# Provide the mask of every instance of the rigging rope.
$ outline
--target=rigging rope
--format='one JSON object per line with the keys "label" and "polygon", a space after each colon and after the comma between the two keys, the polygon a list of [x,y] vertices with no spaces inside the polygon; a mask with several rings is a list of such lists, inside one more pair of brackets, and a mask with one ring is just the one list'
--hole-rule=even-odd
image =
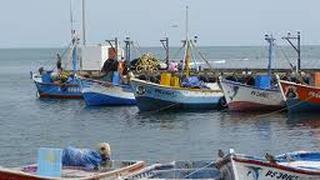
{"label": "rigging rope", "polygon": [[211,65],[206,59],[204,56],[198,49],[191,40],[191,45],[199,55],[201,58],[201,59],[205,61],[205,62],[209,67],[212,71],[214,71],[213,67]]}

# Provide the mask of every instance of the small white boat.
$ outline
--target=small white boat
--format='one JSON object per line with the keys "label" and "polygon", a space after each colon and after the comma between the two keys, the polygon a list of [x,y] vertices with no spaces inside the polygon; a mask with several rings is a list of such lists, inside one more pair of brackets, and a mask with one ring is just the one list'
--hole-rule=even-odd
{"label": "small white boat", "polygon": [[271,36],[267,35],[266,34],[265,39],[269,44],[269,54],[268,75],[260,75],[252,76],[248,74],[243,78],[238,79],[232,76],[231,79],[220,77],[220,84],[225,96],[227,103],[229,109],[233,111],[268,111],[281,109],[285,104],[282,98],[281,92],[277,86],[272,81],[271,63],[272,57],[272,51],[274,44],[275,39]]}
{"label": "small white boat", "polygon": [[125,178],[129,180],[138,179],[200,179],[213,180],[222,179],[220,171],[215,167],[215,163],[211,160],[206,160],[194,161],[184,160],[186,161],[180,160],[182,161],[174,161],[170,163],[162,164],[158,163],[147,167],[143,169],[131,174]]}
{"label": "small white boat", "polygon": [[219,169],[223,175],[225,180],[252,180],[250,179],[259,180],[284,179],[287,180],[316,180],[320,179],[320,152],[314,152],[298,151],[280,155],[274,157],[270,155],[266,155],[266,159],[250,156],[240,154],[236,154],[232,153],[228,155],[222,160],[218,164]]}
{"label": "small white boat", "polygon": [[281,93],[279,89],[264,89],[234,81],[232,81],[220,78],[220,84],[225,96],[229,109],[233,111],[260,111],[275,110],[280,109],[286,105],[282,97]]}

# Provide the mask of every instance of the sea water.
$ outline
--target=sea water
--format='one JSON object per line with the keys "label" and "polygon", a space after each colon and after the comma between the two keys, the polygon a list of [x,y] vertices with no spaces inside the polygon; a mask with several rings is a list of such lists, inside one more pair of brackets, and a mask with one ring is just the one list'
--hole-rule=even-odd
{"label": "sea water", "polygon": [[[35,86],[30,78],[30,71],[35,71],[41,66],[53,67],[55,63],[55,55],[57,51],[61,52],[61,49],[1,49],[0,55],[0,166],[7,166],[11,167],[36,162],[38,147],[53,147],[62,148],[70,145],[81,148],[96,148],[97,143],[104,142],[110,143],[112,150],[112,159],[122,159],[145,160],[152,162],[157,161],[215,159],[219,148],[227,151],[231,147],[237,152],[261,156],[266,152],[276,154],[298,150],[320,150],[320,117],[316,115],[288,115],[284,112],[264,115],[253,113],[234,113],[226,111],[182,112],[140,113],[136,106],[126,107],[87,107],[83,100],[71,100],[37,99]],[[215,67],[230,67],[239,68],[266,67],[267,63],[266,47],[202,47],[201,51]],[[320,67],[320,46],[308,46],[303,48],[302,67]],[[287,61],[295,62],[295,54],[290,48],[284,47],[288,60],[278,51],[275,56],[274,67],[289,67]],[[160,58],[165,58],[162,48],[143,48],[141,52],[151,52]],[[171,58],[179,60],[182,53],[176,53],[180,48],[173,48]],[[136,52],[133,56],[139,56]]]}

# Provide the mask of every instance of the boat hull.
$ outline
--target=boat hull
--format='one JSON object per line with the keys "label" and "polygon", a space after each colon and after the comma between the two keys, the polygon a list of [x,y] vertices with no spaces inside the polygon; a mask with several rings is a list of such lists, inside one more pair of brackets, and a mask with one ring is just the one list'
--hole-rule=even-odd
{"label": "boat hull", "polygon": [[318,112],[320,109],[320,88],[318,87],[306,85],[299,84],[287,81],[279,80],[280,85],[283,98],[286,101],[288,109],[290,113],[307,112]]}
{"label": "boat hull", "polygon": [[253,86],[245,85],[237,82],[221,79],[220,84],[225,96],[229,110],[234,111],[269,111],[281,109],[285,106],[280,90],[276,90],[260,89]]}
{"label": "boat hull", "polygon": [[82,98],[82,95],[80,91],[80,87],[77,81],[74,80],[72,83],[57,84],[53,83],[46,83],[42,82],[41,76],[35,75],[33,76],[33,80],[36,86],[39,97],[57,98],[68,99],[77,99]]}
{"label": "boat hull", "polygon": [[[223,175],[224,179],[229,180],[245,180],[250,179],[261,180],[284,179],[292,180],[309,179],[320,179],[319,158],[319,153],[312,153],[309,155],[303,152],[301,155],[294,153],[290,153],[286,154],[276,157],[278,163],[273,163],[262,159],[244,155],[239,155],[235,154],[229,155],[222,160],[219,165],[219,169]],[[290,155],[294,158],[300,156],[306,159],[304,160],[298,158],[295,160],[290,161],[286,160],[286,156]],[[315,167],[308,167],[308,163]]]}
{"label": "boat hull", "polygon": [[127,85],[116,85],[106,84],[105,82],[93,80],[86,80],[82,79],[81,82],[81,92],[85,101],[87,105],[92,106],[110,106],[131,105],[135,105],[136,101],[134,95],[132,91],[131,86]]}
{"label": "boat hull", "polygon": [[[62,177],[51,177],[39,176],[35,174],[36,166],[27,166],[28,168],[33,169],[32,172],[26,172],[23,170],[19,170],[19,168],[14,169],[0,168],[0,179],[3,180],[53,180],[57,179],[62,180],[72,179],[83,180],[111,180],[118,179],[122,177],[139,171],[145,167],[145,163],[142,161],[120,161],[122,162],[116,162],[123,165],[118,168],[105,171],[101,172],[97,171],[92,171],[83,170],[77,167],[64,167],[62,171]],[[25,169],[26,167],[21,168]]]}
{"label": "boat hull", "polygon": [[137,101],[137,105],[140,111],[150,111],[173,110],[179,110],[183,109],[188,110],[203,110],[214,109],[218,107],[221,99],[223,95],[222,91],[218,90],[207,90],[180,88],[165,86],[136,79],[131,80],[131,84],[133,88],[135,97]]}
{"label": "boat hull", "polygon": [[191,160],[186,161],[180,160],[182,161],[174,161],[170,163],[162,164],[156,164],[149,166],[126,177],[126,179],[200,179],[215,180],[222,179],[221,173],[219,171],[215,166],[215,165],[212,160],[204,161],[206,160],[196,161],[189,161]]}

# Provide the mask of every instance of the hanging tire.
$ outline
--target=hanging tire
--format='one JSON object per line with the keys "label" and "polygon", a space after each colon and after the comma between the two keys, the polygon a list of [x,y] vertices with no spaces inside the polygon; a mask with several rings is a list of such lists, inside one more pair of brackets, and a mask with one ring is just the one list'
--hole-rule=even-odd
{"label": "hanging tire", "polygon": [[227,102],[225,97],[224,96],[220,98],[218,102],[218,108],[219,110],[224,109],[228,107]]}

